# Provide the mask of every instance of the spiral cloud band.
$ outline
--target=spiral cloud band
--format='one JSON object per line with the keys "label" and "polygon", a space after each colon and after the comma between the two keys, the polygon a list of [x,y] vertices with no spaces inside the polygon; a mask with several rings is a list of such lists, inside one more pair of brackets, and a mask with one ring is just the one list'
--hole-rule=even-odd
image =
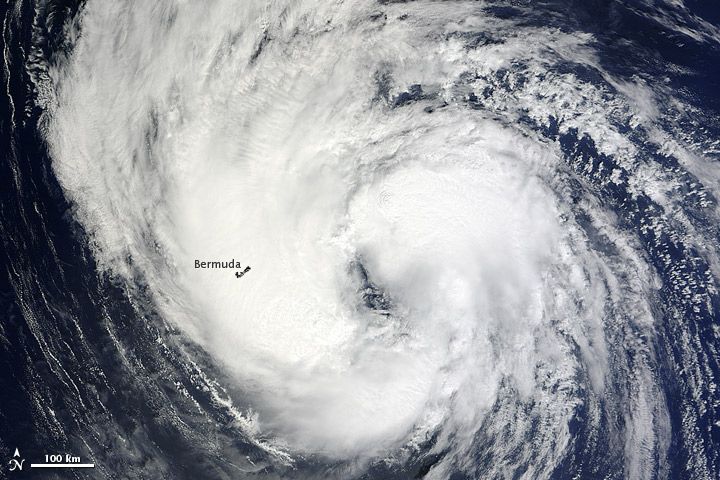
{"label": "spiral cloud band", "polygon": [[[332,463],[349,477],[381,462],[400,465],[422,452],[431,459],[426,478],[549,478],[583,455],[595,455],[583,478],[599,478],[620,469],[626,478],[670,478],[673,437],[679,430],[694,478],[711,478],[718,466],[701,446],[718,427],[705,431],[697,419],[718,409],[705,388],[714,382],[716,359],[697,345],[703,322],[716,309],[718,170],[710,168],[700,140],[683,137],[678,129],[689,105],[660,106],[670,87],[609,72],[601,59],[592,34],[527,21],[527,17],[480,2],[262,2],[88,1],[74,26],[73,48],[36,82],[46,91],[43,131],[51,150],[54,171],[89,241],[99,270],[131,291],[146,291],[163,320],[201,347],[227,373],[242,435],[262,445],[276,464],[292,467],[301,459]],[[681,371],[688,380],[681,401],[669,397],[666,380]],[[253,268],[240,279],[232,268],[196,268],[200,262],[229,262]]]}

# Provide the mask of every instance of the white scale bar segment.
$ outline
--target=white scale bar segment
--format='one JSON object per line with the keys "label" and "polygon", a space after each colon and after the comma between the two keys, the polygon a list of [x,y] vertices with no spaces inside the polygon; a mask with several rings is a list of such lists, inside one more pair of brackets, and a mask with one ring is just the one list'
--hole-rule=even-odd
{"label": "white scale bar segment", "polygon": [[46,463],[44,464],[30,464],[31,468],[93,468],[96,466],[93,464],[71,463]]}

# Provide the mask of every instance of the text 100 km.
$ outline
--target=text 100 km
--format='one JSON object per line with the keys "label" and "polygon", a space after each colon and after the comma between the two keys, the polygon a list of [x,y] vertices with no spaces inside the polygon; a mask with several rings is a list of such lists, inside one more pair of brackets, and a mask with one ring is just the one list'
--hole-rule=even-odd
{"label": "text 100 km", "polygon": [[80,463],[81,460],[79,456],[75,456],[68,454],[63,455],[59,454],[46,454],[45,459],[46,463]]}

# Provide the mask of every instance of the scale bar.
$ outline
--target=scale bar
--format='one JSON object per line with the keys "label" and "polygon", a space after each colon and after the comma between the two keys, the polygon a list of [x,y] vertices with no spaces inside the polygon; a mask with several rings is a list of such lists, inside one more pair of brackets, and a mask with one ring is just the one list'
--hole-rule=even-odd
{"label": "scale bar", "polygon": [[91,463],[81,464],[83,463],[46,463],[36,464],[34,463],[29,466],[32,468],[93,468],[96,466]]}

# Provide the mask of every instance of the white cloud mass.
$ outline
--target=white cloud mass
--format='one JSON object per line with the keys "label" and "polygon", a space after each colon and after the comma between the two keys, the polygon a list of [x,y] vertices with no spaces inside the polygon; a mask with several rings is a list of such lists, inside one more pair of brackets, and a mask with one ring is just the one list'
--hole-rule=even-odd
{"label": "white cloud mass", "polygon": [[[591,51],[592,36],[527,26],[518,36],[511,21],[488,17],[471,5],[421,2],[378,10],[374,2],[89,1],[82,15],[80,36],[70,56],[51,70],[56,97],[45,129],[53,151],[55,172],[89,236],[99,268],[132,287],[146,284],[162,316],[207,350],[237,380],[257,435],[290,456],[314,454],[340,460],[399,456],[437,434],[434,450],[451,452],[430,474],[441,479],[448,468],[468,468],[477,431],[511,428],[494,450],[501,461],[489,466],[488,478],[516,458],[537,458],[525,478],[546,477],[572,442],[569,421],[581,406],[597,416],[611,376],[631,378],[620,441],[627,444],[626,462],[632,478],[644,478],[657,468],[667,448],[667,421],[662,391],[642,354],[620,374],[609,367],[607,332],[629,324],[626,347],[654,354],[640,338],[652,334],[653,320],[644,289],[655,280],[610,212],[583,196],[578,206],[616,253],[595,251],[580,226],[562,178],[568,173],[558,148],[511,125],[518,111],[543,123],[552,114],[567,128],[591,133],[600,152],[615,154],[630,175],[639,170],[632,146],[608,119],[622,111],[639,123],[653,120],[656,110],[646,85],[622,83],[622,93],[581,81],[571,73],[551,73],[546,65],[570,61],[602,70]],[[504,71],[518,87],[486,96],[482,112],[466,106],[487,79]],[[253,268],[239,281],[230,271],[194,269],[194,259],[234,259]],[[480,29],[504,40],[468,49],[461,35]],[[509,68],[520,61],[527,65],[524,78],[514,78]],[[527,445],[525,439],[530,431],[543,442]]]}

